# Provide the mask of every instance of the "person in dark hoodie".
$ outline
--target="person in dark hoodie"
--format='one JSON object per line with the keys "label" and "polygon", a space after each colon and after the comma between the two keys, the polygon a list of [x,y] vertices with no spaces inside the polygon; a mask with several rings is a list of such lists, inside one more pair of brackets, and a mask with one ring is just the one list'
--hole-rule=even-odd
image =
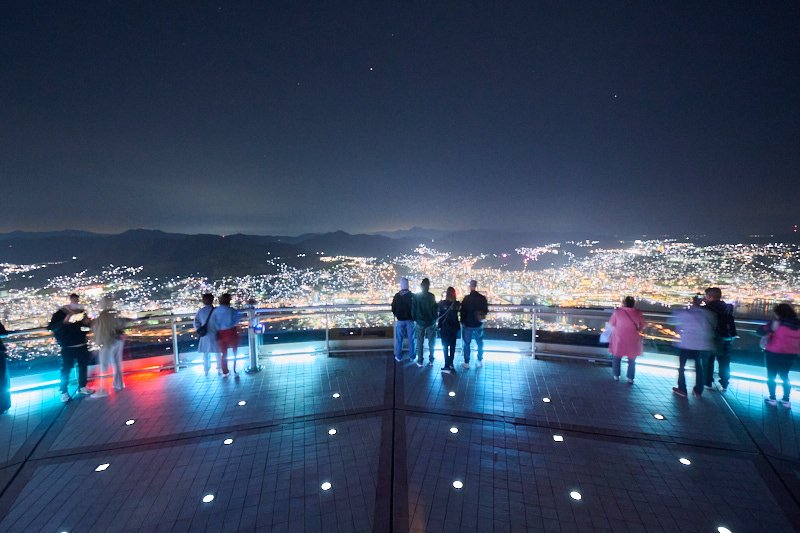
{"label": "person in dark hoodie", "polygon": [[403,359],[403,348],[404,338],[408,343],[408,355],[410,360],[413,360],[414,340],[414,323],[411,316],[413,294],[409,289],[409,280],[404,277],[400,279],[400,290],[394,295],[391,306],[393,314],[396,320],[395,327],[395,335],[394,358],[400,363]]}
{"label": "person in dark hoodie", "polygon": [[93,395],[95,391],[87,387],[87,370],[90,357],[87,340],[87,334],[91,322],[79,302],[79,296],[71,293],[69,304],[61,308],[53,314],[47,327],[52,332],[61,349],[62,362],[60,387],[61,393],[61,401],[65,403],[70,401],[68,386],[70,375],[73,367],[77,362],[78,370],[78,393],[84,395]]}
{"label": "person in dark hoodie", "polygon": [[461,318],[464,362],[462,364],[464,368],[469,368],[471,343],[473,338],[475,339],[477,348],[478,367],[483,366],[483,349],[484,337],[483,322],[488,312],[488,303],[486,297],[477,291],[477,281],[472,279],[469,283],[470,292],[464,298],[461,304],[460,315]]}
{"label": "person in dark hoodie", "polygon": [[730,352],[732,343],[737,337],[736,328],[734,318],[733,306],[723,301],[721,288],[713,287],[705,289],[705,307],[716,315],[715,347],[708,355],[705,367],[705,389],[713,390],[714,361],[718,361],[719,371],[719,383],[721,392],[726,392],[730,379]]}
{"label": "person in dark hoodie", "polygon": [[2,341],[2,337],[7,335],[10,333],[0,321],[0,414],[4,414],[11,408],[10,377],[6,357],[6,348]]}
{"label": "person in dark hoodie", "polygon": [[458,314],[460,308],[460,304],[457,300],[456,291],[453,287],[448,287],[444,299],[438,303],[438,317],[437,324],[444,354],[444,365],[441,372],[450,374],[455,373],[454,360],[457,340],[460,329],[460,324]]}
{"label": "person in dark hoodie", "polygon": [[769,396],[764,402],[768,405],[773,406],[777,404],[776,393],[776,376],[780,376],[783,384],[783,396],[780,404],[787,408],[791,408],[790,399],[791,385],[789,379],[789,373],[794,362],[800,352],[800,322],[794,309],[788,303],[780,303],[774,309],[774,320],[758,329],[758,333],[767,338],[765,348],[765,358]]}
{"label": "person in dark hoodie", "polygon": [[421,292],[414,294],[412,301],[412,318],[415,323],[415,335],[417,359],[417,367],[423,367],[424,357],[423,358],[424,342],[427,339],[429,347],[429,359],[428,366],[433,366],[435,349],[436,325],[438,308],[434,295],[429,292],[430,282],[428,278],[424,278],[421,283]]}

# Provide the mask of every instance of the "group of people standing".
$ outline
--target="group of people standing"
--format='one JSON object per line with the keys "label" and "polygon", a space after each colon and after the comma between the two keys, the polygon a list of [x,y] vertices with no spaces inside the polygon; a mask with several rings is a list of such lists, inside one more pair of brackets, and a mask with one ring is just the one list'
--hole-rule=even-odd
{"label": "group of people standing", "polygon": [[[733,306],[722,299],[722,290],[717,287],[708,287],[703,295],[696,295],[688,308],[676,311],[673,315],[679,335],[679,365],[677,386],[672,388],[673,393],[682,397],[688,396],[685,372],[687,361],[694,360],[695,372],[695,384],[692,390],[693,397],[701,398],[704,390],[714,390],[714,367],[717,362],[719,379],[718,384],[719,391],[726,392],[730,382],[731,347],[737,335]],[[791,407],[789,372],[800,350],[800,321],[793,307],[785,302],[774,307],[772,320],[758,329],[757,333],[762,336],[761,346],[764,351],[769,395],[765,400],[766,405],[774,406],[778,404],[776,377],[780,376],[783,386],[783,395],[779,403],[787,408]],[[630,385],[634,383],[636,358],[643,353],[642,332],[645,325],[643,314],[635,307],[635,298],[628,296],[623,301],[623,305],[614,311],[608,325],[612,331],[608,348],[612,355],[612,378],[618,382],[620,376],[621,361],[624,356],[628,359],[627,380]]]}
{"label": "group of people standing", "polygon": [[194,326],[198,341],[198,352],[202,354],[204,372],[207,377],[209,373],[212,353],[216,358],[216,364],[217,374],[227,378],[230,374],[228,362],[228,352],[233,351],[232,370],[234,376],[239,376],[235,366],[238,352],[239,338],[237,327],[241,318],[241,313],[231,306],[232,296],[229,292],[219,296],[218,306],[214,306],[214,295],[206,292],[202,297],[203,307],[198,310],[194,318]]}
{"label": "group of people standing", "polygon": [[433,366],[435,358],[435,341],[438,331],[444,354],[443,373],[456,373],[454,361],[457,341],[460,333],[463,343],[463,368],[468,369],[470,365],[472,340],[475,340],[477,348],[477,367],[482,366],[484,339],[483,323],[488,312],[488,303],[486,297],[477,291],[477,281],[473,280],[469,281],[469,292],[459,303],[455,288],[448,286],[442,300],[437,303],[435,297],[430,291],[430,282],[428,278],[421,280],[419,293],[412,293],[409,289],[409,282],[407,278],[400,278],[400,289],[394,296],[391,307],[396,320],[394,356],[397,362],[403,362],[403,342],[408,341],[408,359],[413,362],[416,357],[416,363],[419,368],[424,367],[424,349],[427,340],[428,350],[428,366]]}

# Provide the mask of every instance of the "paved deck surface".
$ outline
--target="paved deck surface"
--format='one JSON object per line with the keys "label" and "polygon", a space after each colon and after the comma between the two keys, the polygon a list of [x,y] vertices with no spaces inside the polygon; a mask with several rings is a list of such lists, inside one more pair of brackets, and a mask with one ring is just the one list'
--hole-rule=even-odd
{"label": "paved deck surface", "polygon": [[[420,369],[408,362],[397,364],[387,352],[343,357],[267,357],[263,372],[234,378],[205,377],[197,366],[177,373],[146,373],[127,376],[127,389],[106,398],[78,398],[63,407],[54,388],[15,395],[12,411],[0,420],[0,531],[457,531],[693,531],[714,533],[720,525],[735,533],[757,531],[794,531],[800,523],[800,393],[796,410],[763,406],[764,384],[736,381],[726,394],[708,392],[701,400],[674,397],[675,371],[639,365],[635,386],[611,381],[608,367],[583,362],[537,360],[512,354],[489,354],[485,366],[442,377],[438,367]],[[581,501],[570,498],[571,491],[581,492]]]}

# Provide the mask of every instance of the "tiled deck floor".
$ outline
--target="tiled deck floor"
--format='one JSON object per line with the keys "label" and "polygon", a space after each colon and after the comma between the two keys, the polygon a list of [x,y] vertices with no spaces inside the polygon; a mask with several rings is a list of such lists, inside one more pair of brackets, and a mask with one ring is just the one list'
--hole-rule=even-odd
{"label": "tiled deck floor", "polygon": [[[126,391],[106,398],[83,398],[62,407],[53,388],[17,395],[11,412],[0,419],[0,531],[577,531],[692,531],[713,533],[722,525],[734,532],[794,530],[800,522],[800,424],[800,405],[793,411],[763,406],[763,384],[737,381],[726,394],[708,393],[700,400],[674,397],[674,371],[640,366],[635,386],[610,381],[608,367],[581,362],[547,361],[506,354],[487,355],[486,365],[443,377],[438,369],[396,363],[388,353],[343,357],[264,358],[262,373],[234,378],[204,377],[197,367],[174,373],[128,375]],[[216,496],[211,504],[200,501],[207,493]],[[580,491],[582,500],[572,500],[570,491]],[[691,459],[689,467],[678,462],[681,457]],[[94,472],[104,462],[108,470]]]}

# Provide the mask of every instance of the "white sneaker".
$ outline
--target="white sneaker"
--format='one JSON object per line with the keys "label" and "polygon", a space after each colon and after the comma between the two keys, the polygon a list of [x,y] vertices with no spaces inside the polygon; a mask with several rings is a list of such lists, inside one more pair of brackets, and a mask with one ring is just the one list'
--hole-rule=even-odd
{"label": "white sneaker", "polygon": [[618,382],[620,380],[619,376],[612,376],[613,381]]}
{"label": "white sneaker", "polygon": [[424,366],[422,362],[418,362],[416,363],[417,367],[422,368]]}
{"label": "white sneaker", "polygon": [[465,363],[467,362],[463,363],[462,362],[462,367],[466,369],[469,369],[470,367],[469,363]]}
{"label": "white sneaker", "polygon": [[228,373],[224,373],[223,372],[222,377],[225,378],[229,377],[230,374]]}
{"label": "white sneaker", "polygon": [[627,379],[627,383],[632,385],[633,383],[634,385],[634,380],[632,379]]}
{"label": "white sneaker", "polygon": [[780,402],[782,406],[788,409],[792,408],[791,407],[791,404],[789,400],[781,400]]}
{"label": "white sneaker", "polygon": [[66,403],[70,401],[71,398],[69,394],[67,393],[62,393],[60,398],[62,403]]}
{"label": "white sneaker", "polygon": [[478,360],[477,365],[478,368],[483,367],[483,362]]}
{"label": "white sneaker", "polygon": [[85,395],[90,395],[95,394],[96,391],[87,387],[81,387],[78,391],[80,394]]}
{"label": "white sneaker", "polygon": [[109,393],[103,390],[100,390],[93,395],[96,397],[107,397]]}

